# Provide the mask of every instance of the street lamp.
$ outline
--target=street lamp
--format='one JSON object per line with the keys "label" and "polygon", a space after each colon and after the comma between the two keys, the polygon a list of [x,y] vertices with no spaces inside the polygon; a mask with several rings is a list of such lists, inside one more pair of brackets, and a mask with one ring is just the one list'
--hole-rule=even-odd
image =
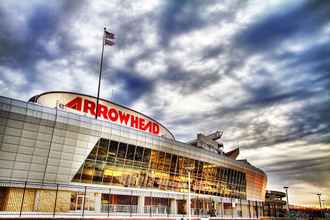
{"label": "street lamp", "polygon": [[320,209],[322,209],[321,198],[321,193],[317,193],[316,195],[318,196],[319,200]]}
{"label": "street lamp", "polygon": [[322,204],[322,207],[326,208],[326,200],[324,199],[321,200]]}
{"label": "street lamp", "polygon": [[282,187],[285,189],[286,194],[286,198],[287,202],[286,200],[287,204],[286,203],[287,206],[287,211],[289,215],[289,206],[288,193],[288,188],[290,187],[286,186]]}
{"label": "street lamp", "polygon": [[191,197],[190,193],[191,185],[191,180],[190,175],[191,171],[195,168],[193,167],[186,167],[185,169],[188,174],[188,199],[187,203],[188,211],[187,209],[188,215],[188,219],[191,220]]}
{"label": "street lamp", "polygon": [[323,214],[321,201],[321,193],[317,193],[316,195],[317,195],[319,199],[320,211],[322,217]]}

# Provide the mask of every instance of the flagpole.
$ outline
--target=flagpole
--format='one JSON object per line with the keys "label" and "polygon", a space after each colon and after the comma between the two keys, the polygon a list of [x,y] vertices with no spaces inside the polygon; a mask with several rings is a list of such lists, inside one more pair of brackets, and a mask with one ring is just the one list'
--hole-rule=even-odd
{"label": "flagpole", "polygon": [[99,73],[98,88],[97,97],[96,108],[95,119],[97,119],[99,102],[100,87],[101,83],[101,77],[102,71],[103,61],[104,45],[104,37],[106,29],[106,27],[104,27],[104,29],[102,41],[102,51],[101,56],[100,69]]}

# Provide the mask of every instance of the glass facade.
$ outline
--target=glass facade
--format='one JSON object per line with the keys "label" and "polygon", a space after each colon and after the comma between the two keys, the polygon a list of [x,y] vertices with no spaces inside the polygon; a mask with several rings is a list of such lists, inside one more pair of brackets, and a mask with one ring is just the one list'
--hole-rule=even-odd
{"label": "glass facade", "polygon": [[186,167],[191,167],[191,192],[210,195],[246,199],[246,180],[245,173],[236,170],[218,166],[209,163],[180,156],[174,154],[116,141],[107,139],[101,138],[96,144],[79,170],[72,180],[76,182],[95,184],[114,185],[126,187],[150,188],[180,192],[188,192],[188,180]]}

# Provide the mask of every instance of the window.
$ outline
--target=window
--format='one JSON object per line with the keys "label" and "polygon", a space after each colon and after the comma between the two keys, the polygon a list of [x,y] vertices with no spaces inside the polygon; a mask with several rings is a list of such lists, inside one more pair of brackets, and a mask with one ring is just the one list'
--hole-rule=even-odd
{"label": "window", "polygon": [[113,162],[114,164],[116,157],[119,143],[115,141],[111,141],[109,147],[107,158],[108,163],[109,162]]}
{"label": "window", "polygon": [[102,138],[99,143],[98,151],[97,156],[97,160],[104,161],[106,161],[108,149],[108,146],[110,142],[109,140],[105,139]]}
{"label": "window", "polygon": [[165,171],[163,172],[169,173],[170,168],[171,164],[171,160],[172,154],[166,153],[164,164],[163,170]]}
{"label": "window", "polygon": [[109,166],[110,165],[105,165],[103,168],[103,174],[104,172],[103,179],[103,184],[110,184],[112,181],[112,174],[111,170],[113,170],[113,167]]}
{"label": "window", "polygon": [[[88,157],[88,159],[96,159],[97,151],[98,148],[97,147],[94,147]],[[96,146],[99,144],[97,142]]]}
{"label": "window", "polygon": [[158,163],[157,169],[159,170],[163,170],[165,159],[165,152],[159,152]]}
{"label": "window", "polygon": [[170,169],[170,173],[172,174],[176,173],[177,158],[176,154],[175,156],[174,154],[172,157]]}
{"label": "window", "polygon": [[118,151],[118,155],[117,157],[121,159],[125,159],[126,154],[127,144],[123,143],[121,143],[120,142]]}
{"label": "window", "polygon": [[191,159],[186,157],[179,156],[169,153],[115,141],[103,138],[101,138],[93,148],[85,162],[73,178],[73,181],[79,182],[129,187],[143,187],[158,188],[162,190],[172,190],[180,192],[187,192],[188,188],[186,167],[195,167],[191,172],[191,190],[198,193],[222,196],[231,196],[237,198],[246,198],[246,177],[244,172],[217,166],[213,164]]}
{"label": "window", "polygon": [[148,165],[150,160],[151,150],[152,149],[145,148],[144,151],[143,157],[143,161],[146,165],[147,167]]}
{"label": "window", "polygon": [[141,161],[142,163],[143,159],[142,161],[143,157],[143,148],[138,146],[136,147],[135,160],[136,161]]}
{"label": "window", "polygon": [[95,167],[93,179],[93,183],[102,183],[103,174],[104,166],[103,168],[103,163],[97,162],[95,165]]}
{"label": "window", "polygon": [[128,145],[127,153],[126,158],[126,159],[130,160],[134,160],[135,147],[137,146],[134,145]]}
{"label": "window", "polygon": [[141,168],[145,167],[145,163],[143,163],[143,157],[144,149],[141,147],[137,146],[135,151],[134,162],[134,166],[137,167],[141,167]]}
{"label": "window", "polygon": [[185,159],[183,157],[179,156],[178,159],[177,167],[176,169],[177,173],[179,173],[181,175],[185,176]]}
{"label": "window", "polygon": [[81,176],[82,182],[87,183],[91,183],[94,173],[94,161],[88,160],[86,160],[84,166],[83,171]]}
{"label": "window", "polygon": [[154,150],[151,151],[150,160],[150,169],[157,169],[158,161],[159,163],[159,152]]}

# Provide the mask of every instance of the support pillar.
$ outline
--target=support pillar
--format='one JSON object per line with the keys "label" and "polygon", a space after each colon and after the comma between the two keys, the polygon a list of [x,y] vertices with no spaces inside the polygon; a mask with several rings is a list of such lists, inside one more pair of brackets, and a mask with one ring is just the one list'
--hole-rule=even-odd
{"label": "support pillar", "polygon": [[138,197],[138,211],[137,209],[138,214],[144,214],[145,199],[145,196],[142,196],[142,195]]}
{"label": "support pillar", "polygon": [[217,201],[213,201],[214,206],[213,209],[214,207],[215,216],[218,216],[219,210],[219,202]]}
{"label": "support pillar", "polygon": [[175,199],[171,199],[170,206],[170,208],[171,212],[170,212],[173,216],[173,214],[176,215],[177,213],[177,200]]}
{"label": "support pillar", "polygon": [[25,181],[24,188],[23,192],[22,199],[21,203],[19,216],[21,217],[22,214],[24,201],[27,184],[27,181]]}
{"label": "support pillar", "polygon": [[82,206],[82,217],[84,217],[85,211],[86,196],[87,194],[87,186],[85,186],[84,189],[84,194],[82,204],[83,208]]}
{"label": "support pillar", "polygon": [[257,200],[255,203],[256,217],[257,218],[259,218],[259,206]]}
{"label": "support pillar", "polygon": [[185,207],[184,205],[185,209],[185,213],[186,211],[185,218],[188,220],[190,220],[189,213],[189,207],[188,209],[189,205],[189,202],[187,198],[185,201]]}
{"label": "support pillar", "polygon": [[39,211],[40,201],[40,192],[38,189],[35,193],[34,204],[33,210],[34,212]]}
{"label": "support pillar", "polygon": [[236,216],[236,212],[235,214],[236,210],[236,204],[233,198],[231,198],[231,202],[232,208],[231,206],[232,210],[232,218],[234,219]]}
{"label": "support pillar", "polygon": [[56,190],[55,198],[54,205],[53,213],[53,217],[55,217],[56,211],[57,200],[59,187],[59,184],[55,184],[57,185]]}
{"label": "support pillar", "polygon": [[96,193],[95,196],[95,210],[97,213],[101,213],[101,207],[102,209],[101,205],[102,207],[101,200],[101,193]]}

